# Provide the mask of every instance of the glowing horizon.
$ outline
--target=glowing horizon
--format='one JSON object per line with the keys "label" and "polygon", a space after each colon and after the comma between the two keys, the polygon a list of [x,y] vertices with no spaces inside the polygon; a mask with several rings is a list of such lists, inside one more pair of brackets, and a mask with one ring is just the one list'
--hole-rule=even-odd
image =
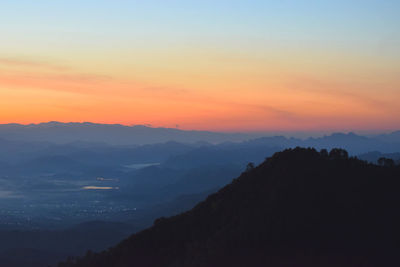
{"label": "glowing horizon", "polygon": [[24,1],[5,1],[0,4],[0,30],[2,37],[0,56],[0,123],[37,123],[49,121],[136,124],[192,130],[235,131],[287,131],[400,130],[400,19],[396,11],[400,9],[400,3],[393,1],[295,1],[210,1],[195,2],[191,1],[102,1]]}

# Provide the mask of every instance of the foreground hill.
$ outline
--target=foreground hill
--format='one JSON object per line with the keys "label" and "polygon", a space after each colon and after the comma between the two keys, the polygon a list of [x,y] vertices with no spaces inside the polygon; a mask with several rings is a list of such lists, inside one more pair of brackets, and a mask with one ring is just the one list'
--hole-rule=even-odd
{"label": "foreground hill", "polygon": [[296,148],[275,154],[259,166],[244,173],[230,184],[208,198],[189,211],[173,217],[157,219],[152,227],[128,238],[115,247],[99,254],[90,254],[74,262],[62,263],[58,266],[112,267],[138,266],[142,267],[161,266],[330,266],[397,266],[400,249],[400,215],[399,211],[400,197],[400,167],[384,167],[373,165],[357,159],[347,157],[347,152],[340,150],[332,150],[329,154],[325,151],[319,152],[313,149]]}

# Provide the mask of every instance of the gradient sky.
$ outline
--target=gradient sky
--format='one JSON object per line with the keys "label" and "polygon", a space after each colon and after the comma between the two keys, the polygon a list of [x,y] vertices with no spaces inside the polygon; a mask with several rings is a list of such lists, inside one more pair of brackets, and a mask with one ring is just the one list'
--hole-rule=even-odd
{"label": "gradient sky", "polygon": [[333,1],[293,0],[265,1],[245,0],[158,1],[100,0],[6,0],[0,2],[0,123],[34,123],[46,121],[88,121],[104,123],[145,124],[156,126],[227,131],[299,131],[400,130],[400,0],[337,0]]}

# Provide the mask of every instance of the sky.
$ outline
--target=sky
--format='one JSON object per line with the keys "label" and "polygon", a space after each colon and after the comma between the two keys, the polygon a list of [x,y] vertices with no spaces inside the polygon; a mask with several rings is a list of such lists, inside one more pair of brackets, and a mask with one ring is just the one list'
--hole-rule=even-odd
{"label": "sky", "polygon": [[0,123],[36,123],[48,121],[138,124],[185,129],[223,131],[386,131],[400,130],[400,0],[337,0],[333,1],[297,0],[262,1],[256,0],[204,0],[200,1],[156,0],[137,1],[133,0],[2,0],[0,4]]}

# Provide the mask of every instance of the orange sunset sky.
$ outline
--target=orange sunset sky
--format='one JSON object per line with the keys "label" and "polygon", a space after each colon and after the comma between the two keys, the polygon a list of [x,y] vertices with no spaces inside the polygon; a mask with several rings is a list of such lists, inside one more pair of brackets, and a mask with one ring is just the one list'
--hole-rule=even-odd
{"label": "orange sunset sky", "polygon": [[35,123],[47,121],[88,121],[101,123],[148,124],[158,127],[177,127],[184,129],[228,131],[277,131],[400,130],[400,22],[398,1],[149,1],[71,1],[3,1],[0,6],[0,123]]}

